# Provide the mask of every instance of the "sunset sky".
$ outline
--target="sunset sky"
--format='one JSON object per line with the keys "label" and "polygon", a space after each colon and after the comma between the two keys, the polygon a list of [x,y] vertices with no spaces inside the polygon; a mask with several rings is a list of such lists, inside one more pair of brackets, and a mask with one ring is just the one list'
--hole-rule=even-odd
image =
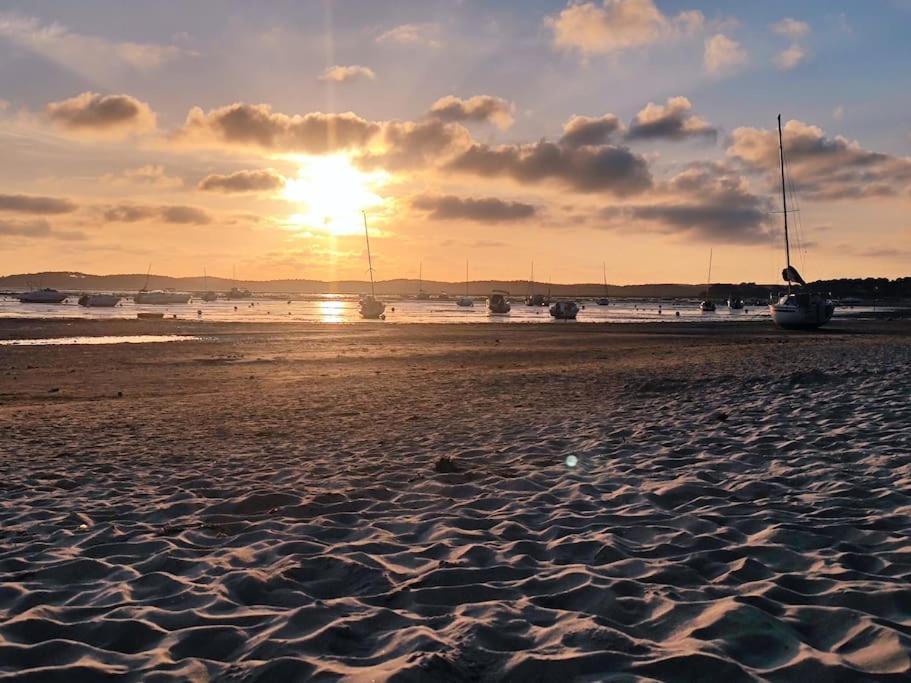
{"label": "sunset sky", "polygon": [[611,283],[704,282],[710,247],[714,252],[713,280],[774,282],[783,264],[775,118],[781,112],[791,176],[800,196],[797,265],[807,279],[877,275],[893,277],[911,273],[911,0],[764,2],[609,0],[582,2],[446,0],[223,2],[32,1],[0,2],[0,274],[53,270],[111,273],[152,272],[173,275],[213,274],[247,279],[367,277],[360,209],[368,210],[377,278],[416,277],[421,261],[425,279],[461,280],[469,259],[472,279],[525,279],[534,259],[536,278],[562,282],[599,281],[604,261]]}

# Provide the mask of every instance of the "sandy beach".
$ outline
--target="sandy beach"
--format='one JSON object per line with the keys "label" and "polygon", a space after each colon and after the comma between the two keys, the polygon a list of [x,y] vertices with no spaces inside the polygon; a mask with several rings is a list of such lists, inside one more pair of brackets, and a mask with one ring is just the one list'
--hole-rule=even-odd
{"label": "sandy beach", "polygon": [[897,681],[911,678],[911,321],[844,321],[817,333],[782,333],[766,323],[583,325],[416,325],[224,324],[171,321],[3,321],[0,339],[138,334],[187,334],[198,341],[84,346],[0,346],[0,680],[424,680]]}

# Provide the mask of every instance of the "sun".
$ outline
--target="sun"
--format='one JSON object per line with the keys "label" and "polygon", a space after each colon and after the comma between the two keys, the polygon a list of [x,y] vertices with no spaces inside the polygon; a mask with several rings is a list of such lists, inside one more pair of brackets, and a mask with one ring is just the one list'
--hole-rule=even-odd
{"label": "sun", "polygon": [[297,227],[327,232],[333,235],[346,235],[359,233],[362,229],[361,211],[382,205],[383,199],[375,192],[389,177],[383,172],[364,172],[354,166],[348,157],[341,155],[296,158],[300,165],[298,177],[287,181],[283,193],[284,199],[301,204],[301,210],[289,219]]}

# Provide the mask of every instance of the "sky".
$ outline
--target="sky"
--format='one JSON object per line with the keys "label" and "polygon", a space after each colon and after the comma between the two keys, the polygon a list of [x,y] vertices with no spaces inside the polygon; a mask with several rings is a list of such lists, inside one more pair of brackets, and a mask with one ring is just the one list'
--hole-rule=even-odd
{"label": "sky", "polygon": [[0,16],[0,275],[61,269],[101,274],[152,272],[176,276],[236,274],[239,279],[364,279],[367,273],[362,210],[368,219],[376,277],[451,280],[472,279],[527,279],[567,282],[599,282],[605,269],[610,283],[705,282],[712,254],[712,281],[777,282],[784,260],[776,115],[781,114],[791,203],[792,260],[807,279],[908,275],[911,268],[911,0],[816,0],[794,1],[598,0],[565,3],[540,0],[340,0],[233,2],[1,1]]}

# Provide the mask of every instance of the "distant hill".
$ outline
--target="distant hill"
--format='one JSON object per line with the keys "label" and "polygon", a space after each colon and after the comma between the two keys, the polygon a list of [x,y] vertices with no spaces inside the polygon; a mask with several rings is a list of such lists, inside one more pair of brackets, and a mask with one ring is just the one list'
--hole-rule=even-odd
{"label": "distant hill", "polygon": [[[148,289],[170,289],[189,292],[202,292],[208,289],[220,292],[228,291],[234,286],[262,294],[320,294],[324,293],[359,294],[369,290],[369,282],[352,280],[328,281],[297,279],[258,281],[195,277],[178,278],[151,274],[148,278]],[[44,272],[0,276],[0,291],[17,291],[38,287],[48,287],[70,292],[96,291],[134,293],[147,284],[147,274],[94,275],[75,272]],[[911,278],[888,279],[884,278],[825,280],[813,284],[837,297],[856,296],[863,298],[911,298]],[[692,298],[704,295],[706,286],[697,284],[659,283],[632,285],[609,285],[610,297]],[[718,283],[711,286],[711,296],[718,300],[727,297],[732,291],[745,298],[767,298],[769,293],[783,290],[784,284]],[[533,287],[534,291],[559,296],[595,297],[603,295],[604,289],[601,283],[551,284],[536,282]],[[468,290],[471,295],[484,296],[494,289],[503,289],[517,297],[524,296],[530,288],[527,281],[505,281],[485,280],[468,282]],[[385,295],[411,295],[418,291],[418,281],[414,279],[394,279],[376,282],[377,293]],[[425,291],[433,295],[444,292],[457,296],[465,291],[465,282],[425,281],[420,283]]]}

